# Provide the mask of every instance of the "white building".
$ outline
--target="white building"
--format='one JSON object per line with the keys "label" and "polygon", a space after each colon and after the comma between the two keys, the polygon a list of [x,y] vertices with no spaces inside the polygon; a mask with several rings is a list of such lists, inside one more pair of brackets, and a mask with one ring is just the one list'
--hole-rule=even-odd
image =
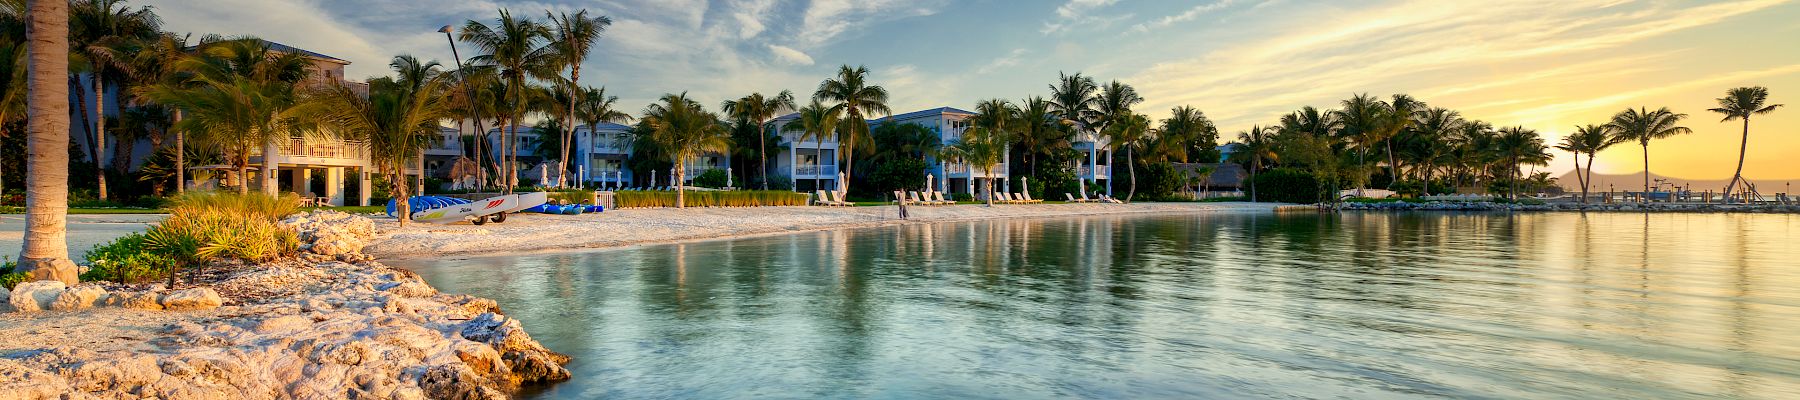
{"label": "white building", "polygon": [[1112,189],[1110,175],[1111,169],[1110,162],[1113,157],[1113,150],[1109,148],[1110,139],[1095,132],[1082,131],[1076,134],[1070,147],[1081,153],[1082,157],[1076,161],[1076,176],[1078,180],[1085,182],[1093,182],[1105,185],[1108,195],[1112,195]]}
{"label": "white building", "polygon": [[[991,167],[991,174],[983,171],[959,160],[944,160],[928,157],[927,173],[935,177],[935,190],[953,193],[976,193],[979,189],[976,183],[980,180],[992,180],[995,191],[1010,191],[1010,149],[998,164]],[[894,115],[871,121],[871,125],[891,123],[905,123],[921,125],[937,133],[942,146],[960,142],[963,132],[970,126],[968,121],[975,113],[951,107],[940,107],[930,109]]]}
{"label": "white building", "polygon": [[800,118],[798,113],[781,116],[775,119],[770,124],[771,128],[780,131],[781,142],[771,144],[768,176],[770,180],[787,179],[796,191],[805,192],[822,189],[831,190],[837,187],[839,170],[838,143],[835,137],[802,139],[803,132],[782,130],[783,126]]}

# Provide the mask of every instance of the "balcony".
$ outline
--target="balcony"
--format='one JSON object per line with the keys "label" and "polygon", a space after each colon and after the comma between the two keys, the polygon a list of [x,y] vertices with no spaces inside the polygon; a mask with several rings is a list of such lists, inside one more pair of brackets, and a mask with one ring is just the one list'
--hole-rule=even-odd
{"label": "balcony", "polygon": [[[295,138],[276,145],[277,155],[276,162],[280,164],[340,166],[366,166],[370,159],[366,143],[359,141],[318,140],[300,138]],[[253,164],[261,163],[262,149],[252,149],[251,156]]]}
{"label": "balcony", "polygon": [[[984,171],[966,163],[954,163],[945,165],[945,173],[951,177],[990,177]],[[1003,177],[1008,176],[1009,165],[1005,163],[993,164],[989,171],[992,171],[991,177]]]}
{"label": "balcony", "polygon": [[838,172],[836,164],[828,164],[826,165],[797,165],[794,170],[793,177],[798,178],[807,178],[827,176],[835,176]]}
{"label": "balcony", "polygon": [[1091,171],[1088,165],[1079,165],[1077,169],[1078,177],[1086,179],[1106,179],[1110,177],[1110,165],[1096,165]]}

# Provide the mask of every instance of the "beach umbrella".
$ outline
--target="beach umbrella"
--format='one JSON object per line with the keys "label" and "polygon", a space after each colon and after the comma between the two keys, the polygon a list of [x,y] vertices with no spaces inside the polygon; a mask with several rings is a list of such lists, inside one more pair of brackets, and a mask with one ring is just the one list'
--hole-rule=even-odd
{"label": "beach umbrella", "polygon": [[1029,193],[1028,184],[1028,177],[1021,177],[1020,181],[1021,185],[1021,193]]}
{"label": "beach umbrella", "polygon": [[935,184],[934,186],[935,176],[928,173],[926,176],[926,191],[930,192],[931,191],[935,191]]}
{"label": "beach umbrella", "polygon": [[838,190],[836,190],[840,193],[847,193],[847,183],[846,178],[844,173],[840,172],[837,176]]}
{"label": "beach umbrella", "polygon": [[726,187],[732,187],[732,168],[728,167],[726,173],[727,171],[727,182]]}

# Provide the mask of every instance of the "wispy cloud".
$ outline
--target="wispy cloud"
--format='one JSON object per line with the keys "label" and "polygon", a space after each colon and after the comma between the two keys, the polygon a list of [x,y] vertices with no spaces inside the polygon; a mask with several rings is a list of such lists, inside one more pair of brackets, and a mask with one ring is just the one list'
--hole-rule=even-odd
{"label": "wispy cloud", "polygon": [[1118,2],[1118,0],[1070,0],[1055,9],[1055,19],[1043,22],[1043,26],[1040,32],[1046,34],[1056,33],[1065,31],[1079,20],[1095,17],[1091,13],[1099,9],[1110,6]]}
{"label": "wispy cloud", "polygon": [[1231,6],[1236,0],[1220,0],[1215,2],[1196,6],[1185,10],[1181,13],[1167,16],[1132,26],[1129,32],[1140,33],[1147,33],[1154,29],[1165,28],[1181,22],[1191,21],[1205,14]]}
{"label": "wispy cloud", "polygon": [[987,74],[999,71],[1005,68],[1017,66],[1023,61],[1024,56],[1028,53],[1027,49],[1020,48],[1013,50],[1004,56],[995,59],[977,69],[977,74]]}

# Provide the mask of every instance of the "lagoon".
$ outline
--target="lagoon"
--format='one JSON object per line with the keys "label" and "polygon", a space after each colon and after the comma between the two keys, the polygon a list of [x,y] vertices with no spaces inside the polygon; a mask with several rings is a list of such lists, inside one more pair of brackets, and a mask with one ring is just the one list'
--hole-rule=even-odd
{"label": "lagoon", "polygon": [[493,298],[547,347],[572,355],[573,380],[529,393],[536,398],[878,397],[883,398],[1199,398],[1284,397],[1315,398],[1794,398],[1800,387],[1800,216],[1773,214],[1500,213],[1345,213],[1335,214],[1212,213],[975,221],[879,227],[569,253],[388,262],[417,272],[442,291]]}

